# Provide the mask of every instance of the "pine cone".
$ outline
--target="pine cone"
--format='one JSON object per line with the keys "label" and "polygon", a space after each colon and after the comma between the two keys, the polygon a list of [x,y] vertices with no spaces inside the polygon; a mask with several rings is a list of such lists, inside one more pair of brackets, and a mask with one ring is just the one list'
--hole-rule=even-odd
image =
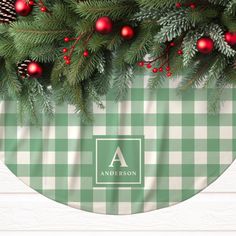
{"label": "pine cone", "polygon": [[17,64],[17,72],[19,77],[24,78],[29,78],[30,76],[28,73],[27,69],[28,65],[31,61],[32,60],[25,60],[22,62]]}
{"label": "pine cone", "polygon": [[0,23],[6,23],[8,24],[16,20],[16,15],[17,17],[16,13],[14,3],[16,1],[12,0],[0,0]]}

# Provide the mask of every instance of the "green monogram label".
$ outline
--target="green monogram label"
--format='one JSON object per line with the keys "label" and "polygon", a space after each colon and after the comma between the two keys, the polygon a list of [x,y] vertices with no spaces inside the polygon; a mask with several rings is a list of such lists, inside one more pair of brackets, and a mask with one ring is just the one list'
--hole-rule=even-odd
{"label": "green monogram label", "polygon": [[125,187],[131,187],[133,186],[140,187],[144,186],[144,153],[143,136],[94,136],[94,154],[93,152],[95,169],[94,174],[94,186],[99,187],[107,186],[116,187],[120,186]]}

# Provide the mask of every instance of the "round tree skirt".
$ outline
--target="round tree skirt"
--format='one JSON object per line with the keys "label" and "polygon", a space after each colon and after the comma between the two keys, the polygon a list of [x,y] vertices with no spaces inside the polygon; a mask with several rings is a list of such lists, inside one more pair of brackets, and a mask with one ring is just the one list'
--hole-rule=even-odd
{"label": "round tree skirt", "polygon": [[181,96],[176,93],[177,80],[173,79],[169,81],[160,89],[148,89],[149,76],[140,75],[135,78],[126,98],[118,103],[114,101],[114,91],[110,93],[104,100],[105,109],[100,108],[93,104],[94,123],[86,126],[80,119],[79,115],[74,113],[73,107],[66,105],[55,106],[55,119],[49,121],[42,113],[42,123],[39,127],[27,125],[19,126],[16,101],[1,101],[0,114],[0,158],[11,171],[22,181],[40,193],[58,202],[86,211],[105,214],[130,214],[146,212],[170,206],[190,198],[205,188],[222,174],[233,161],[236,148],[236,103],[232,103],[236,96],[236,90],[229,88],[225,89],[223,96],[224,103],[219,114],[214,115],[207,113],[207,100],[209,99],[210,89],[192,89]]}

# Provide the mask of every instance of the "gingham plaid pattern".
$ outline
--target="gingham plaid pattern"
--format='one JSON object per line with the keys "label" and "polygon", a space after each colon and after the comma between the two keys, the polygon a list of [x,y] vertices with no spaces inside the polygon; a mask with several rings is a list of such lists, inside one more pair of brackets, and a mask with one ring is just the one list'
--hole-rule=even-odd
{"label": "gingham plaid pattern", "polygon": [[[82,210],[107,214],[129,214],[145,212],[169,206],[175,204],[191,197],[203,189],[216,179],[234,160],[236,129],[236,102],[236,90],[228,88],[224,94],[225,103],[219,115],[207,115],[207,97],[211,91],[198,89],[192,90],[181,97],[176,95],[176,85],[175,80],[169,82],[161,89],[152,90],[147,87],[149,76],[138,75],[133,83],[128,95],[123,101],[118,103],[114,102],[113,91],[104,100],[107,109],[102,110],[94,104],[93,109],[95,119],[93,125],[82,125],[78,114],[74,114],[74,108],[65,104],[55,107],[55,119],[49,122],[42,113],[42,123],[41,127],[27,126],[19,126],[16,113],[16,101],[2,101],[0,109],[0,158],[15,175],[38,192],[54,200]],[[94,168],[92,153],[92,135],[118,135],[144,135],[145,157],[144,173],[145,177],[144,187],[93,187],[92,179]]]}

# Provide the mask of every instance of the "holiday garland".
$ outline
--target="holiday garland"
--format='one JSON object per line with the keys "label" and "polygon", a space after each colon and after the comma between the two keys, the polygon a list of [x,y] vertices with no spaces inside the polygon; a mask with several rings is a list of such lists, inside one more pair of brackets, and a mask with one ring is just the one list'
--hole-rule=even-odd
{"label": "holiday garland", "polygon": [[177,90],[181,92],[193,87],[214,87],[214,93],[210,99],[211,109],[216,110],[220,100],[220,95],[225,87],[234,85],[236,80],[236,0],[197,0],[193,1],[163,0],[50,0],[0,0],[0,66],[1,70],[0,79],[0,93],[2,98],[17,98],[20,115],[29,112],[32,122],[37,120],[37,114],[42,111],[53,116],[53,103],[59,104],[63,102],[74,105],[81,114],[87,120],[91,117],[88,104],[93,101],[103,108],[100,98],[113,88],[116,93],[117,100],[123,98],[135,76],[135,72],[141,69],[151,70],[150,87],[155,88],[162,85],[163,81],[167,79],[181,77],[181,82]]}

